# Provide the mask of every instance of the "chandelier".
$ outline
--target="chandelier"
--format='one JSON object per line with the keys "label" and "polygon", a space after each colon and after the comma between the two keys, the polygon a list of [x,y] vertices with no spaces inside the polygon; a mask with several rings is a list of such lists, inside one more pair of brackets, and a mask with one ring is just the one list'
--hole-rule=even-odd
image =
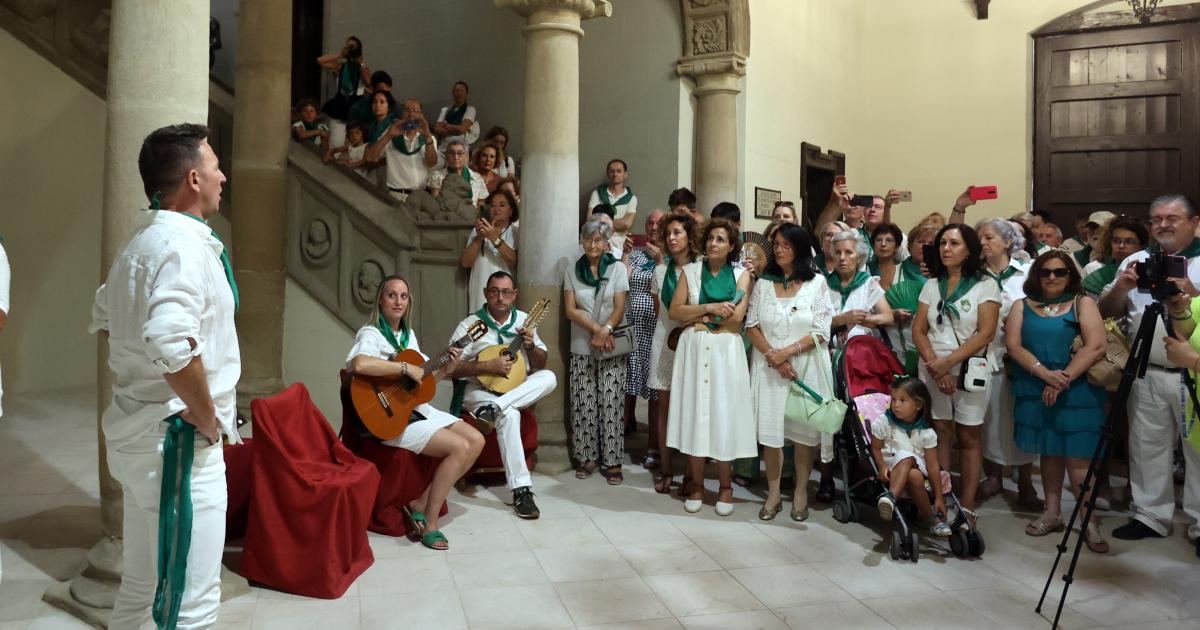
{"label": "chandelier", "polygon": [[1135,16],[1143,23],[1148,23],[1160,0],[1126,0],[1130,5]]}

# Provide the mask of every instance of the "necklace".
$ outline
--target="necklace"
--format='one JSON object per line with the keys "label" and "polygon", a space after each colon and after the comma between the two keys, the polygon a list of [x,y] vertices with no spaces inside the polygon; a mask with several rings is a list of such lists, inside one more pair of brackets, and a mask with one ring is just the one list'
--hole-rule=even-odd
{"label": "necklace", "polygon": [[1055,316],[1063,307],[1059,304],[1043,304],[1041,308],[1046,316]]}

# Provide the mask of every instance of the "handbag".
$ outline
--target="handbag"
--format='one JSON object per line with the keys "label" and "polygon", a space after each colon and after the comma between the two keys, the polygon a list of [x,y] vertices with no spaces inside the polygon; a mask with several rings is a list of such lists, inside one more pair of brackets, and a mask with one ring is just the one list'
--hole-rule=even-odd
{"label": "handbag", "polygon": [[831,434],[840,431],[849,405],[834,397],[824,398],[809,387],[799,378],[791,383],[784,413],[785,420],[806,425],[823,433]]}
{"label": "handbag", "polygon": [[[611,336],[614,342],[613,349],[608,351],[592,348],[592,355],[599,359],[609,359],[627,355],[637,350],[637,344],[634,334],[633,325],[628,322],[623,314],[620,324],[612,329]],[[601,289],[597,293],[595,302],[593,306],[592,319],[598,323],[602,322],[600,315],[600,308],[604,302],[603,298],[608,282],[608,278],[601,278]]]}
{"label": "handbag", "polygon": [[[991,371],[986,357],[987,345],[981,351],[981,355],[969,357],[962,363],[958,377],[957,385],[958,389],[969,392],[978,392],[986,390],[991,379]],[[951,329],[960,347],[962,343],[953,327],[951,322]]]}
{"label": "handbag", "polygon": [[[1105,354],[1087,370],[1087,380],[1093,385],[1104,388],[1110,393],[1116,391],[1121,380],[1124,367],[1129,357],[1130,348],[1126,337],[1114,318],[1104,320],[1105,334]],[[1073,340],[1070,351],[1072,356],[1083,347],[1085,342],[1081,333]],[[1075,301],[1076,318],[1078,321],[1078,296]]]}

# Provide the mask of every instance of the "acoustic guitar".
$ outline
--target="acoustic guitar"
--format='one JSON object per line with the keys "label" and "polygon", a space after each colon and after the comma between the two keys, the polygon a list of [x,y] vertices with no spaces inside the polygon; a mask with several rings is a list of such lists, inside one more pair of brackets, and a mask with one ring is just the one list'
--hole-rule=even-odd
{"label": "acoustic guitar", "polygon": [[[524,352],[524,338],[517,334],[509,344],[499,344],[486,348],[479,353],[477,361],[486,361],[503,355],[512,359],[513,363],[507,375],[480,374],[478,378],[482,386],[490,391],[502,394],[509,392],[524,382],[528,374],[528,367]],[[543,298],[534,305],[523,323],[523,328],[532,332],[540,323],[549,311],[549,299]]]}
{"label": "acoustic guitar", "polygon": [[[434,373],[450,361],[449,349],[425,361],[420,353],[411,349],[404,349],[389,360],[396,362],[403,362],[422,368],[424,376],[420,382],[408,377],[382,377],[359,374],[351,375],[350,394],[353,405],[363,424],[373,435],[382,440],[389,440],[401,435],[408,425],[416,407],[432,400],[436,393],[436,379]],[[470,327],[465,335],[453,342],[450,347],[463,348],[487,334],[487,326],[482,322],[477,322]]]}

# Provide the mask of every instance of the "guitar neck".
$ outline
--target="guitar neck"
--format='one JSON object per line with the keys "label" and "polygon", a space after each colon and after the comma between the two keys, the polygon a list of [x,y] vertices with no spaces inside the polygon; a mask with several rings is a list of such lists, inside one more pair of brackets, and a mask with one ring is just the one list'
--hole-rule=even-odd
{"label": "guitar neck", "polygon": [[[440,353],[432,357],[421,366],[424,373],[427,374],[440,369],[448,363],[450,358],[450,354],[448,350]],[[450,347],[462,348],[471,343],[472,337],[468,334],[454,341]]]}

